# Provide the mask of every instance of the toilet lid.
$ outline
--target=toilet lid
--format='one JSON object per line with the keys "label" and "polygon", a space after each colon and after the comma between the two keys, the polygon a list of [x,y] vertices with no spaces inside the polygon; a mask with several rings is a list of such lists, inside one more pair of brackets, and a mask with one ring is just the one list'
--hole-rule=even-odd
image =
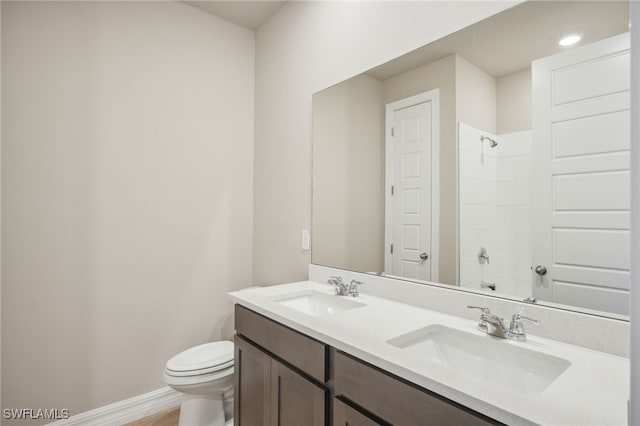
{"label": "toilet lid", "polygon": [[228,341],[218,341],[204,344],[190,348],[178,354],[169,360],[166,365],[167,374],[178,376],[199,375],[222,370],[233,366],[234,352],[234,346],[232,342]]}

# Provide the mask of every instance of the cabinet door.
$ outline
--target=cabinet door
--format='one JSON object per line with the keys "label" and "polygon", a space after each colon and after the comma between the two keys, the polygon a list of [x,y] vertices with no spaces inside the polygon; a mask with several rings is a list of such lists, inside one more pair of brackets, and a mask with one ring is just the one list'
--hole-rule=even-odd
{"label": "cabinet door", "polygon": [[270,376],[271,360],[269,356],[240,337],[235,335],[235,368],[234,401],[234,424],[238,426],[264,426],[269,424],[270,402]]}
{"label": "cabinet door", "polygon": [[327,391],[290,369],[275,360],[271,360],[271,426],[325,426],[327,399]]}
{"label": "cabinet door", "polygon": [[389,425],[386,423],[378,422],[363,414],[338,399],[333,399],[333,426],[384,426]]}

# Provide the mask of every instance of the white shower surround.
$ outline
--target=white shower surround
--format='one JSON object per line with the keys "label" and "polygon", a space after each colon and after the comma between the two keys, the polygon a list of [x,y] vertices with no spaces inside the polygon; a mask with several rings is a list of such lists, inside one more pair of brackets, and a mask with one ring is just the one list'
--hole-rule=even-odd
{"label": "white shower surround", "polygon": [[[525,298],[531,296],[531,206],[531,162],[532,138],[530,130],[505,134],[498,136],[459,122],[458,136],[459,144],[459,168],[460,184],[459,188],[460,270],[460,286],[480,290],[482,281],[496,284],[496,292]],[[480,247],[485,247],[490,258],[490,263],[479,264],[478,253]],[[482,142],[482,135],[498,141],[498,145],[492,148],[488,141]]]}

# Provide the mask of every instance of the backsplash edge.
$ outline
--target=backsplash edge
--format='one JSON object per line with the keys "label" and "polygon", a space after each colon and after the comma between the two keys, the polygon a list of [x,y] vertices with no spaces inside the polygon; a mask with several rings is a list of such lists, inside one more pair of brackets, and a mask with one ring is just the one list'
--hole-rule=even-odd
{"label": "backsplash edge", "polygon": [[478,319],[478,312],[467,309],[467,305],[476,305],[488,307],[497,315],[507,318],[522,309],[522,314],[540,320],[539,326],[527,326],[527,333],[623,357],[630,358],[630,325],[627,321],[593,315],[487,296],[429,285],[411,282],[400,279],[310,264],[309,269],[309,280],[324,283],[332,276],[340,275],[347,283],[353,279],[364,283],[361,289],[363,293],[473,320]]}

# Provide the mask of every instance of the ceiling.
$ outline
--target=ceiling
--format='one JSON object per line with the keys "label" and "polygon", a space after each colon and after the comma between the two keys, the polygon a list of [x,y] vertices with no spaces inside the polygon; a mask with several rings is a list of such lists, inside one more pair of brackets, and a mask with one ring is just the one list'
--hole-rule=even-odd
{"label": "ceiling", "polygon": [[287,1],[274,1],[270,0],[256,1],[234,0],[218,1],[197,0],[193,1],[183,1],[192,6],[247,28],[255,30],[285,4]]}
{"label": "ceiling", "polygon": [[557,42],[560,37],[569,33],[579,32],[585,35],[580,44],[585,44],[625,32],[629,30],[628,1],[528,1],[427,45],[390,62],[370,70],[366,73],[383,80],[452,54],[456,53],[494,77],[498,77],[528,68],[532,60],[548,56],[565,49],[558,46]]}
{"label": "ceiling", "polygon": [[[528,68],[532,60],[556,53],[562,49],[556,45],[559,36],[572,32],[584,32],[583,44],[628,31],[628,1],[528,1],[483,21],[477,23],[407,54],[402,57],[366,72],[382,80],[452,54],[456,53],[493,76],[497,77]],[[201,0],[185,1],[185,3],[247,28],[255,30],[283,6],[287,1],[259,0],[223,0],[219,1]]]}

